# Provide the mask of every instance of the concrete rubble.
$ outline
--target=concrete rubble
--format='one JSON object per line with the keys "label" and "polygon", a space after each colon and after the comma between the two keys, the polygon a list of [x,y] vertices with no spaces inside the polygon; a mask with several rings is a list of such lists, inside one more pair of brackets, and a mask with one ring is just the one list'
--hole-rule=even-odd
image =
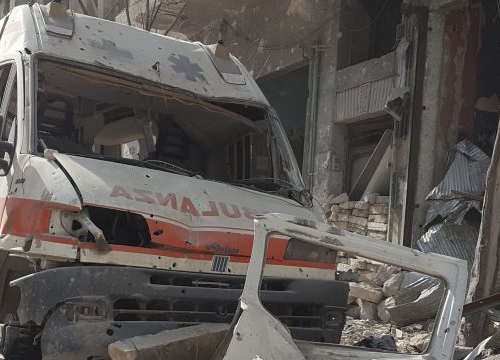
{"label": "concrete rubble", "polygon": [[226,334],[229,328],[229,324],[201,324],[199,325],[170,330],[163,331],[156,334],[133,337],[115,342],[108,346],[108,353],[112,360],[161,360],[165,359],[188,360],[193,360],[210,358],[214,353]]}
{"label": "concrete rubble", "polygon": [[365,259],[349,257],[344,253],[340,253],[338,267],[339,273],[338,280],[349,282],[350,289],[348,315],[356,319],[376,321],[383,323],[390,323],[394,325],[405,326],[417,322],[425,321],[434,317],[437,311],[444,289],[439,280],[413,272],[406,271],[394,266],[390,266]]}

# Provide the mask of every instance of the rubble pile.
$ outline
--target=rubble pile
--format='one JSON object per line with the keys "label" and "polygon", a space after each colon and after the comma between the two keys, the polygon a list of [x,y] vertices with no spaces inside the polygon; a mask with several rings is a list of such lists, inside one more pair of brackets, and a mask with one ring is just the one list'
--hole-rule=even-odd
{"label": "rubble pile", "polygon": [[421,324],[416,324],[409,326],[398,328],[389,324],[382,324],[375,321],[348,319],[342,333],[341,344],[351,346],[356,344],[365,339],[374,338],[382,338],[385,336],[392,336],[396,345],[397,351],[401,353],[420,353],[425,351],[432,335],[432,328]]}
{"label": "rubble pile", "polygon": [[347,315],[356,319],[376,321],[383,323],[389,323],[399,326],[404,326],[434,318],[436,314],[444,292],[444,286],[440,280],[417,273],[408,271],[395,267],[360,258],[350,258],[341,252],[338,267],[339,272],[338,280],[349,282],[350,290],[348,301]]}
{"label": "rubble pile", "polygon": [[377,194],[370,194],[366,201],[349,201],[348,194],[344,193],[334,197],[330,197],[324,207],[326,217],[329,223],[346,230],[363,235],[367,235],[378,239],[385,240],[387,236],[388,224],[389,202],[389,196],[381,196]]}

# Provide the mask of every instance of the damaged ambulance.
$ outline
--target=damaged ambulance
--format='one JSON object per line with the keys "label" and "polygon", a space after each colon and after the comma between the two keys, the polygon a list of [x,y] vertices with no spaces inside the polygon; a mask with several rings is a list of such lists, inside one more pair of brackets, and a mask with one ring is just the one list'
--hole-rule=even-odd
{"label": "damaged ambulance", "polygon": [[[320,215],[302,181],[298,167],[279,120],[247,70],[220,44],[209,46],[177,40],[108,21],[72,13],[59,3],[16,6],[0,23],[0,207],[0,291],[1,353],[8,359],[107,359],[107,344],[126,338],[203,323],[229,323],[235,314],[252,248],[254,215],[264,213],[279,212],[317,221]],[[265,276],[261,286],[261,298],[267,310],[288,327],[294,339],[338,343],[344,323],[348,284],[335,281],[336,252],[281,236],[271,236]]]}

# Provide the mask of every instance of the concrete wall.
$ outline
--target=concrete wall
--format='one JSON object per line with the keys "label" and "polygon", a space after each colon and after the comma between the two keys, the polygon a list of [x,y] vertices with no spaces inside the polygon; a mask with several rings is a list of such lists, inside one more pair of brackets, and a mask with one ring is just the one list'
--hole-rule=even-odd
{"label": "concrete wall", "polygon": [[338,19],[339,13],[340,1],[336,1],[331,4],[330,12],[336,16],[335,20],[324,31],[318,53],[320,57],[319,66],[316,130],[315,140],[314,173],[313,191],[316,197],[321,201],[331,194],[338,194],[344,190],[346,167],[346,126],[335,122],[335,93],[337,77],[337,55],[339,23]]}

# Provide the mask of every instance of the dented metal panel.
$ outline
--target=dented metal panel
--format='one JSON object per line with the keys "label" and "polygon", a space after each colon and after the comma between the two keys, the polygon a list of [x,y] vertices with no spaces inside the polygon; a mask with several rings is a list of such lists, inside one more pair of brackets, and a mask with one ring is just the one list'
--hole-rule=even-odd
{"label": "dented metal panel", "polygon": [[[267,105],[267,101],[251,76],[235,57],[231,57],[231,72],[226,71],[221,75],[207,51],[201,44],[184,41],[145,31],[122,24],[74,13],[74,31],[70,38],[55,36],[47,31],[42,14],[43,5],[35,4],[31,8],[21,7],[19,11],[24,13],[32,11],[41,46],[39,53],[120,72],[161,84],[167,87],[185,90],[207,98],[234,99],[245,100]],[[35,36],[29,36],[28,47],[35,47],[37,40]]]}
{"label": "dented metal panel", "polygon": [[[240,301],[239,310],[235,316],[231,330],[216,359],[306,359],[335,359],[339,358],[366,359],[452,359],[467,285],[467,268],[464,261],[433,254],[424,254],[418,251],[399,246],[378,241],[363,236],[350,234],[339,229],[290,216],[270,214],[258,217],[255,221],[255,240],[244,289]],[[291,236],[302,241],[340,251],[345,251],[355,255],[421,272],[442,279],[446,284],[445,295],[436,321],[434,334],[426,353],[406,355],[402,354],[377,352],[370,349],[359,349],[330,345],[307,343],[295,344],[288,331],[280,322],[270,315],[262,305],[259,298],[259,291],[267,250],[267,238],[274,233]]]}

